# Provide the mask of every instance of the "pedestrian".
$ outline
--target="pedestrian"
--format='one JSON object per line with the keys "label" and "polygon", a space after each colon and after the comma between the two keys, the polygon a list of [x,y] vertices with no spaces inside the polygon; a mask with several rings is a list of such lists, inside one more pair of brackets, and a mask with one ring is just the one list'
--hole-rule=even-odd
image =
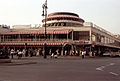
{"label": "pedestrian", "polygon": [[17,52],[18,59],[20,59],[20,50],[17,50],[18,54]]}
{"label": "pedestrian", "polygon": [[26,50],[24,48],[22,52],[23,54],[24,57],[26,53]]}
{"label": "pedestrian", "polygon": [[22,51],[19,51],[18,54],[18,59],[21,59],[22,57],[22,53],[23,55]]}
{"label": "pedestrian", "polygon": [[8,54],[10,57],[10,48],[8,48]]}
{"label": "pedestrian", "polygon": [[31,48],[30,53],[30,57],[34,56],[33,55],[33,50]]}
{"label": "pedestrian", "polygon": [[50,48],[49,53],[50,57],[52,54],[52,50]]}
{"label": "pedestrian", "polygon": [[26,49],[25,57],[28,57],[28,50]]}
{"label": "pedestrian", "polygon": [[65,50],[65,56],[67,56],[67,50]]}
{"label": "pedestrian", "polygon": [[14,53],[15,51],[12,49],[11,48],[10,54],[12,59],[13,59]]}
{"label": "pedestrian", "polygon": [[83,51],[82,52],[82,59],[84,59],[85,53],[87,52]]}
{"label": "pedestrian", "polygon": [[74,55],[74,51],[72,49],[70,53],[71,53],[71,57],[72,56]]}
{"label": "pedestrian", "polygon": [[54,54],[54,58],[57,58],[58,57],[57,53],[57,49]]}
{"label": "pedestrian", "polygon": [[82,51],[80,50],[79,52],[79,56],[81,56],[82,55]]}
{"label": "pedestrian", "polygon": [[36,55],[39,56],[40,54],[40,50],[39,49],[35,52],[37,52]]}
{"label": "pedestrian", "polygon": [[78,51],[76,49],[76,56],[78,56]]}
{"label": "pedestrian", "polygon": [[51,58],[54,58],[54,53],[52,53],[51,56]]}
{"label": "pedestrian", "polygon": [[89,54],[90,57],[92,57],[92,51],[90,51]]}
{"label": "pedestrian", "polygon": [[58,57],[60,54],[59,55],[59,50],[60,49],[56,50]]}

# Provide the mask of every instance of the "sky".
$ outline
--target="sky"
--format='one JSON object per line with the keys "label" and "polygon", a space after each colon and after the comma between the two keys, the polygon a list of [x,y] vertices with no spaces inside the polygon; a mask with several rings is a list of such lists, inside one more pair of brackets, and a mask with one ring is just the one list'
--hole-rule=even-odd
{"label": "sky", "polygon": [[[84,19],[87,22],[92,22],[97,25],[108,31],[109,31],[114,34],[120,34],[120,28],[119,30],[120,24],[120,0],[48,0],[48,15],[49,13],[58,12],[70,12],[78,14],[80,18]],[[12,25],[16,25],[33,24],[40,24],[43,17],[41,16],[42,14],[42,4],[44,4],[45,0],[0,0],[0,24],[4,24],[12,26]]]}

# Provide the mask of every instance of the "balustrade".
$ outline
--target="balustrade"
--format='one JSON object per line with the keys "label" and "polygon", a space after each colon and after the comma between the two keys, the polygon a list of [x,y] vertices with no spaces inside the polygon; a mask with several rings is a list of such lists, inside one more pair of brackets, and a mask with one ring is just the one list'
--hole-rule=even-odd
{"label": "balustrade", "polygon": [[[46,40],[44,39],[7,39],[3,41],[0,41],[5,43],[10,42],[8,43],[12,42],[10,43],[17,42],[43,42]],[[69,40],[65,39],[47,39],[46,41],[49,42],[71,42],[73,40],[71,39],[67,39]]]}

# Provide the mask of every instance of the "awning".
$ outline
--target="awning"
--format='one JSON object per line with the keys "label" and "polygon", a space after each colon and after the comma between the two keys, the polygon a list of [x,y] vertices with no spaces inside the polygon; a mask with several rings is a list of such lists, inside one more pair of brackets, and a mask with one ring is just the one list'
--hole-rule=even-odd
{"label": "awning", "polygon": [[[47,45],[52,46],[64,45],[64,43],[56,42],[58,43],[47,43],[46,44]],[[42,47],[45,43],[31,43],[27,43],[27,45],[42,45]]]}
{"label": "awning", "polygon": [[55,16],[50,16],[46,18],[51,18],[62,17],[74,18],[80,19],[80,18],[76,16],[66,15],[53,15]]}
{"label": "awning", "polygon": [[25,43],[0,43],[0,45],[25,45]]}
{"label": "awning", "polygon": [[80,40],[82,41],[74,41],[75,44],[89,44],[89,41],[84,41]]}
{"label": "awning", "polygon": [[[26,31],[14,32],[2,33],[0,34],[3,35],[9,35],[22,34],[45,34],[45,33],[44,29],[43,31]],[[73,30],[48,30],[47,29],[46,34],[67,34],[71,32]]]}
{"label": "awning", "polygon": [[57,34],[67,34],[71,32],[73,30],[56,30],[52,33]]}
{"label": "awning", "polygon": [[[53,15],[55,16],[51,16],[47,17],[47,20],[53,18],[75,18],[81,20],[83,23],[84,21],[84,20],[76,16],[66,15]],[[41,21],[44,22],[46,20],[44,19]]]}
{"label": "awning", "polygon": [[[65,43],[61,42],[57,42],[55,43],[46,43],[48,46],[56,46],[65,45]],[[17,45],[25,45],[25,43],[0,43],[0,45],[14,45],[12,46]],[[38,45],[43,46],[45,43],[27,43],[27,45]]]}

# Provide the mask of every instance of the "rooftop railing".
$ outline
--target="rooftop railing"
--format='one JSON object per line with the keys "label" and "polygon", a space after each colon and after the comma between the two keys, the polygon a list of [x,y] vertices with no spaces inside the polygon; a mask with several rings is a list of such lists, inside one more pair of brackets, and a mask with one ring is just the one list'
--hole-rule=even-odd
{"label": "rooftop railing", "polygon": [[84,26],[90,26],[95,28],[103,32],[108,34],[109,35],[113,36],[115,35],[110,32],[100,27],[95,24],[94,24],[91,22],[86,22],[85,21]]}

